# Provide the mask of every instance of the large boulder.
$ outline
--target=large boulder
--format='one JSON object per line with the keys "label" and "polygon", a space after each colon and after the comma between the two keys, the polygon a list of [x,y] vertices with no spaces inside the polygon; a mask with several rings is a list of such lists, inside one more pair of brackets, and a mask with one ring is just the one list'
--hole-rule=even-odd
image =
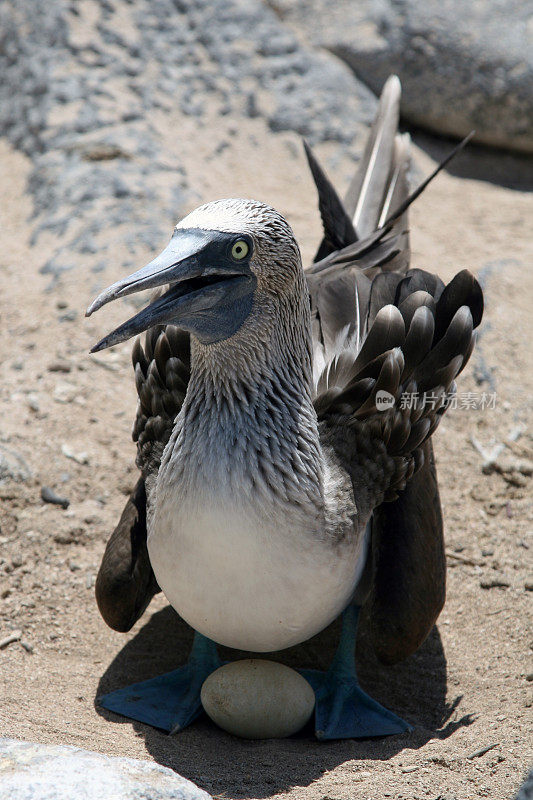
{"label": "large boulder", "polygon": [[324,47],[342,58],[377,95],[390,72],[398,74],[403,85],[402,114],[409,122],[442,134],[463,137],[472,129],[476,130],[476,140],[483,143],[523,151],[533,151],[533,10],[530,2],[517,3],[512,0],[476,0],[466,3],[461,0],[338,0],[334,3],[318,0],[295,3],[290,0],[275,0],[281,16],[306,35],[313,44]]}
{"label": "large boulder", "polygon": [[210,795],[168,768],[150,762],[128,758],[111,757],[73,747],[45,745],[4,738],[0,740],[0,797],[11,800],[106,800],[137,800],[144,798],[151,800],[210,800]]}

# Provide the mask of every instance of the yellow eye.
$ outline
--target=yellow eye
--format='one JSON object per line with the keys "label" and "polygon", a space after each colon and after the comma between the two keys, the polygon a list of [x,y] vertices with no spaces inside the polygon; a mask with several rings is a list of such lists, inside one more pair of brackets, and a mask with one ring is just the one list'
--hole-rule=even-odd
{"label": "yellow eye", "polygon": [[246,241],[242,240],[238,240],[233,244],[231,252],[232,258],[238,261],[243,259],[247,256],[249,251],[249,247]]}

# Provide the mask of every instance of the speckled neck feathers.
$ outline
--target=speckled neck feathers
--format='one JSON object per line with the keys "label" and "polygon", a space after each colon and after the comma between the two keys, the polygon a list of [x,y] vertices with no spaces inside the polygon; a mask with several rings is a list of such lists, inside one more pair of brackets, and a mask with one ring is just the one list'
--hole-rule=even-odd
{"label": "speckled neck feathers", "polygon": [[251,315],[239,332],[229,340],[208,347],[192,340],[191,376],[186,398],[164,456],[161,467],[161,480],[180,487],[180,492],[201,491],[208,495],[221,491],[252,497],[270,507],[275,500],[316,516],[323,508],[322,457],[311,393],[311,348],[309,308],[303,274],[300,268],[293,290],[284,297],[268,297],[259,290]]}

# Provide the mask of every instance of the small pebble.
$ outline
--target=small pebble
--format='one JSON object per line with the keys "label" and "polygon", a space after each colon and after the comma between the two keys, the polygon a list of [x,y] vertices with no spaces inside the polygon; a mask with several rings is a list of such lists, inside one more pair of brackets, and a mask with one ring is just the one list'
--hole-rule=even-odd
{"label": "small pebble", "polygon": [[55,387],[53,396],[55,401],[61,403],[70,403],[78,396],[78,387],[71,383],[65,382],[59,382]]}
{"label": "small pebble", "polygon": [[71,372],[71,366],[68,362],[62,361],[56,361],[49,364],[47,368],[49,372],[54,372],[67,373]]}
{"label": "small pebble", "polygon": [[533,591],[533,580],[527,580],[524,585],[526,591]]}
{"label": "small pebble", "polygon": [[67,444],[63,444],[61,447],[61,451],[64,456],[74,461],[79,464],[84,465],[89,465],[89,459],[87,453],[83,452],[76,452]]}
{"label": "small pebble", "polygon": [[510,583],[502,578],[491,578],[487,579],[480,579],[480,587],[485,589],[500,588],[508,588],[510,585]]}
{"label": "small pebble", "polygon": [[76,320],[78,315],[76,310],[70,310],[59,316],[59,321],[62,322],[67,322],[74,321]]}
{"label": "small pebble", "polygon": [[54,541],[59,544],[65,545],[74,543],[79,541],[80,533],[84,532],[78,528],[73,528],[67,532],[61,532],[54,535]]}
{"label": "small pebble", "polygon": [[0,640],[0,649],[3,649],[11,644],[20,640],[22,636],[22,630],[15,630]]}
{"label": "small pebble", "polygon": [[70,504],[70,502],[67,498],[61,497],[54,492],[51,488],[44,486],[41,489],[41,498],[44,502],[52,504],[59,505],[64,509],[67,509]]}
{"label": "small pebble", "polygon": [[224,665],[209,676],[202,686],[201,695],[202,704],[209,717],[224,730],[238,736],[251,739],[284,738],[297,732],[310,720],[315,704],[315,696],[310,684],[296,671],[282,664],[262,659],[247,659]]}
{"label": "small pebble", "polygon": [[27,397],[28,406],[32,411],[36,412],[36,413],[40,411],[40,407],[37,395],[33,394],[29,394]]}

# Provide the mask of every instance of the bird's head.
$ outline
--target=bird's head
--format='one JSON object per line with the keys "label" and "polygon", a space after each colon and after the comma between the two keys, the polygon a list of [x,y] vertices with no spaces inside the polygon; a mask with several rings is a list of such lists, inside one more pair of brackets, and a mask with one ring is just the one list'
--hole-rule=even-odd
{"label": "bird's head", "polygon": [[104,290],[87,309],[87,317],[110,301],[136,292],[169,284],[168,290],[133,317],[102,339],[90,352],[95,352],[126,340],[158,324],[173,324],[193,334],[205,345],[229,338],[238,331],[252,311],[253,303],[268,298],[274,301],[291,294],[301,272],[301,261],[298,247],[291,228],[281,214],[265,204],[252,200],[232,199],[215,201],[199,207],[179,222],[167,247],[149,264]]}

